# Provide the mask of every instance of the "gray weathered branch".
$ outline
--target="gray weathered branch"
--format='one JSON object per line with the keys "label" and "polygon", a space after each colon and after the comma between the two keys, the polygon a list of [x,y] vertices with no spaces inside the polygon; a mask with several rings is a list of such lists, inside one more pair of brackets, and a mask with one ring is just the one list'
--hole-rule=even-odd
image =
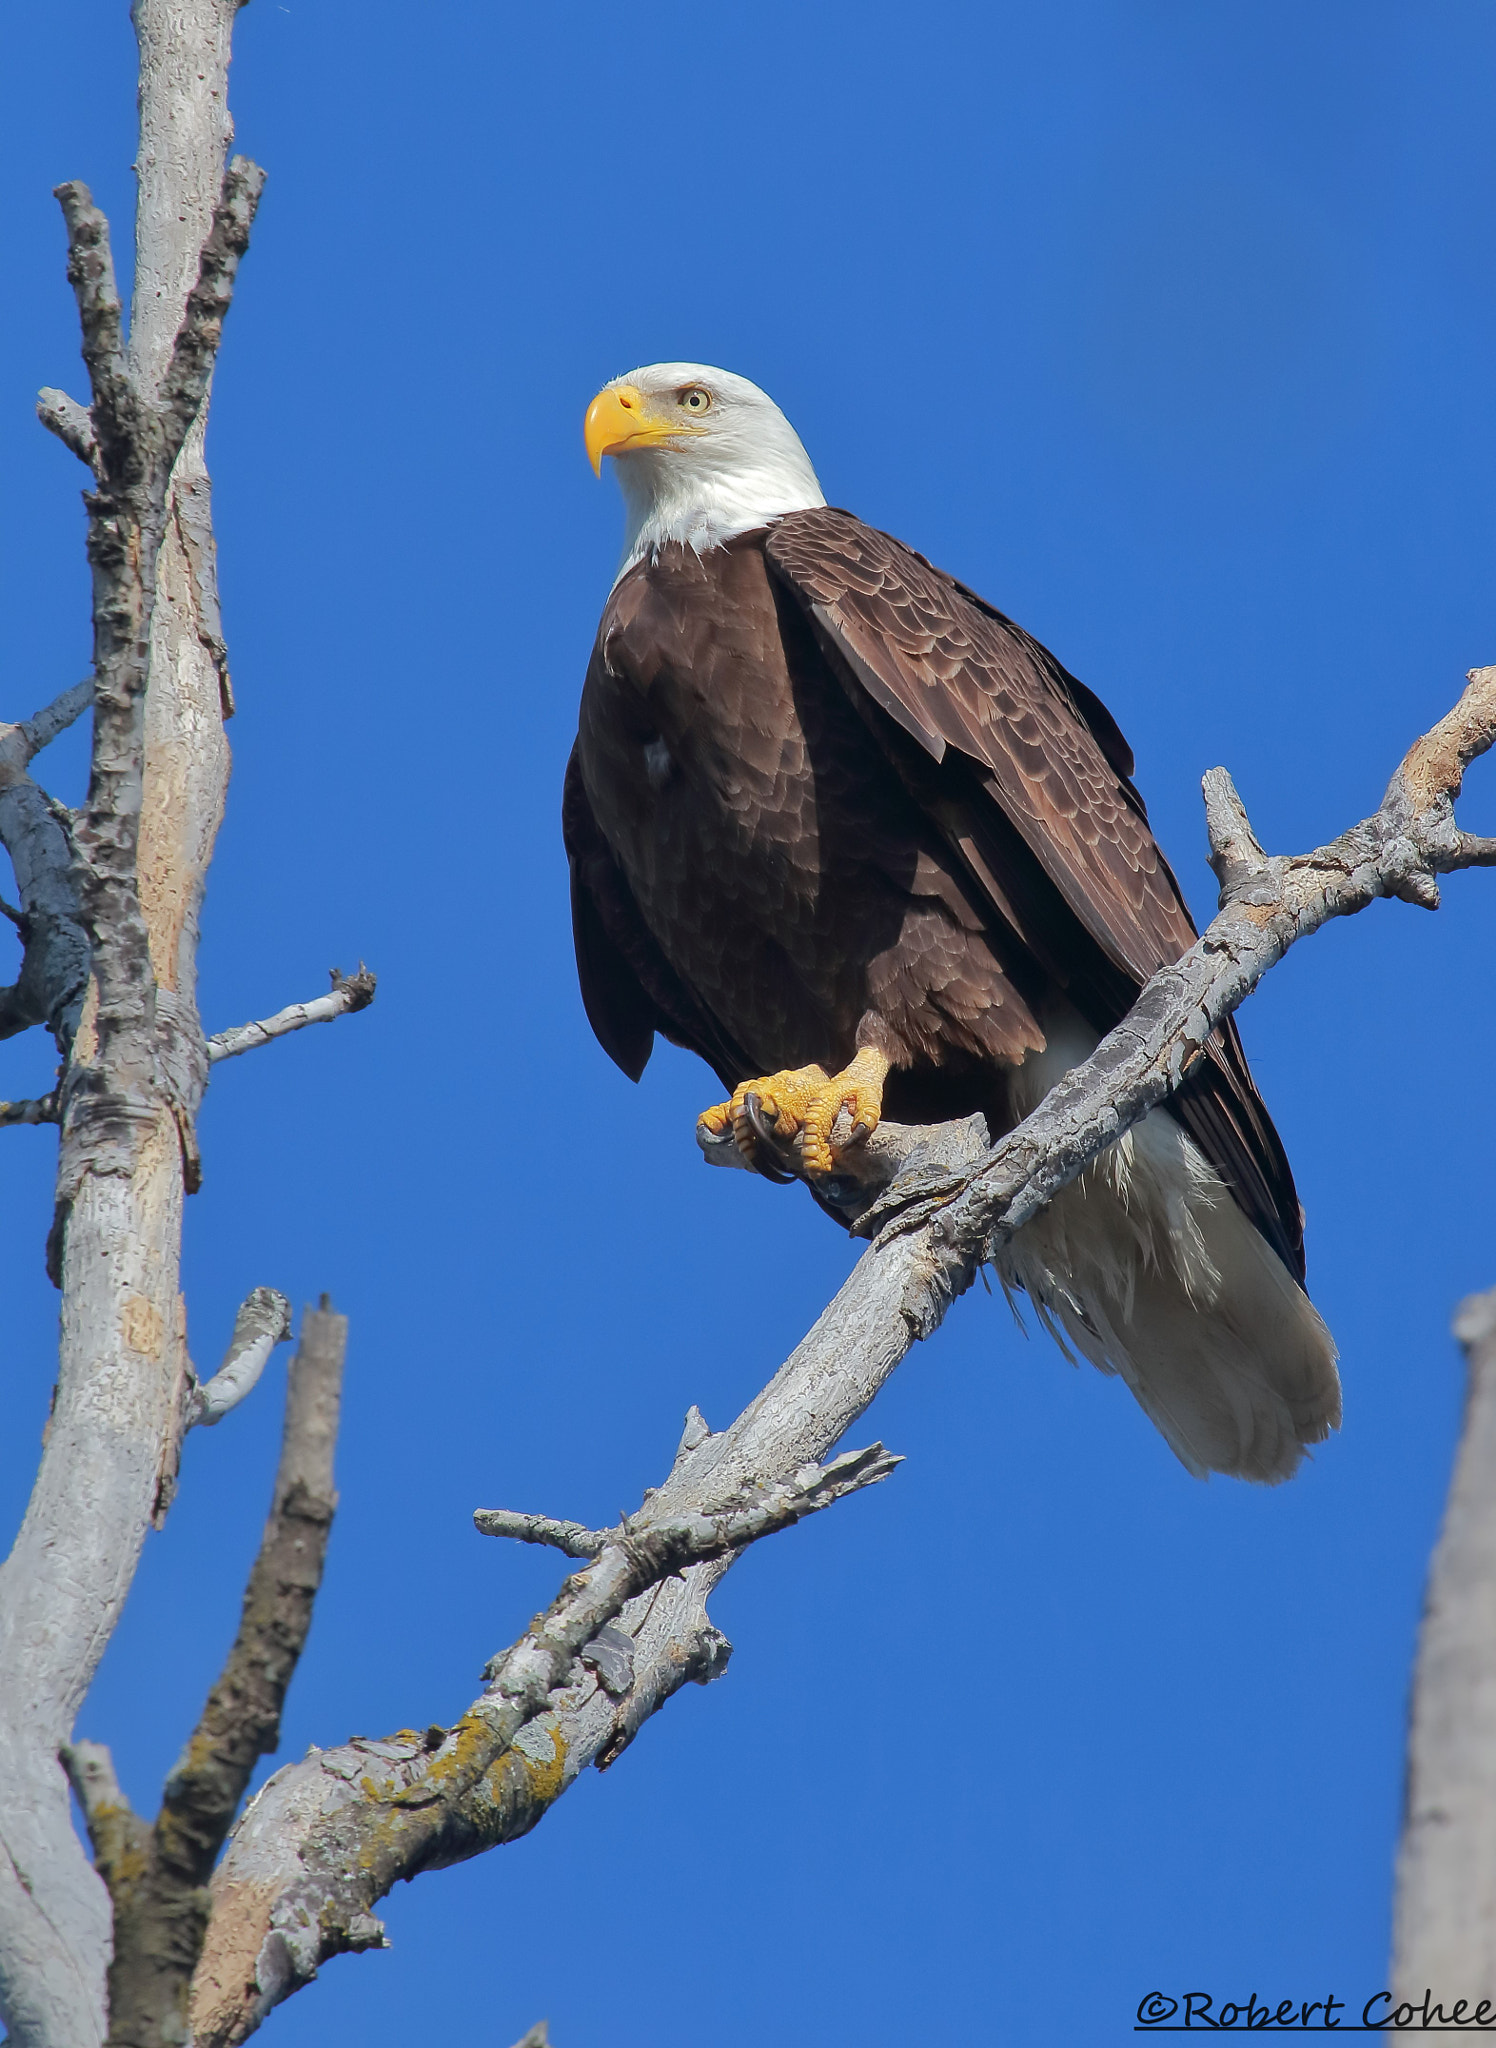
{"label": "gray weathered branch", "polygon": [[1431,1562],[1413,1686],[1404,1828],[1397,1869],[1393,1970],[1394,2000],[1420,1999],[1428,1985],[1483,1996],[1496,1990],[1496,1295],[1494,1291],[1465,1300],[1453,1328],[1466,1358],[1467,1378],[1464,1422],[1441,1535]]}
{"label": "gray weathered branch", "polygon": [[92,679],[73,686],[26,722],[0,726],[0,840],[12,860],[21,904],[17,925],[23,942],[22,966],[15,984],[0,990],[0,1037],[9,1037],[40,1023],[48,1027],[64,1061],[70,1051],[87,983],[89,951],[78,908],[69,815],[53,802],[27,772],[36,754],[87,709],[92,699]]}
{"label": "gray weathered branch", "polygon": [[246,1298],[238,1313],[225,1358],[219,1372],[190,1391],[188,1425],[212,1426],[238,1405],[257,1383],[273,1349],[291,1335],[291,1309],[286,1297],[273,1289],[257,1288]]}
{"label": "gray weathered branch", "polygon": [[[1452,807],[1465,766],[1496,739],[1496,669],[1475,672],[1458,707],[1409,752],[1374,817],[1312,854],[1289,858],[1261,855],[1231,782],[1219,770],[1206,785],[1214,855],[1227,878],[1221,914],[1183,960],[1151,979],[1128,1018],[1014,1131],[992,1147],[981,1117],[921,1131],[883,1126],[831,1205],[874,1241],[849,1280],[778,1374],[729,1429],[712,1436],[693,1410],[672,1473],[625,1527],[633,1544],[648,1530],[710,1523],[752,1492],[795,1484],[793,1475],[827,1457],[917,1340],[932,1333],[986,1256],[1176,1085],[1211,1033],[1296,939],[1387,894],[1426,901],[1437,873],[1490,860],[1490,848],[1456,830]],[[239,2043],[326,1958],[382,1939],[371,1907],[393,1881],[526,1833],[587,1764],[608,1765],[683,1682],[706,1682],[724,1669],[728,1647],[706,1617],[706,1599],[732,1558],[721,1545],[608,1607],[605,1654],[538,1660],[532,1631],[491,1669],[521,1662],[528,1685],[525,1715],[509,1717],[487,1691],[435,1750],[411,1733],[315,1753],[274,1777],[236,1829],[213,1883],[214,1912],[192,2005],[198,2048]],[[596,1563],[570,1581],[542,1628],[618,1553],[616,1534],[498,1510],[483,1517],[496,1532],[586,1553],[605,1534]]]}
{"label": "gray weathered branch", "polygon": [[473,1514],[474,1527],[482,1534],[553,1547],[574,1558],[591,1558],[599,1555],[607,1541],[607,1533],[572,1521],[515,1511],[478,1509]]}
{"label": "gray weathered branch", "polygon": [[46,386],[38,393],[37,414],[41,423],[59,439],[92,470],[97,471],[100,459],[98,446],[89,410],[60,390]]}
{"label": "gray weathered branch", "polygon": [[[551,1730],[527,1746],[523,1737],[549,1711],[556,1692],[578,1685],[609,1700],[633,1686],[633,1639],[611,1625],[629,1603],[674,1574],[725,1557],[887,1476],[897,1462],[876,1444],[822,1466],[810,1463],[779,1483],[745,1486],[713,1508],[657,1514],[658,1496],[606,1535],[594,1560],[566,1581],[558,1597],[518,1642],[489,1662],[486,1689],[454,1729],[320,1753],[310,1775],[282,1772],[261,1792],[237,1834],[253,1837],[278,1876],[292,1880],[268,1890],[265,1870],[242,1857],[213,1881],[214,1914],[193,1994],[192,2033],[199,2048],[244,2040],[278,2002],[312,1978],[329,1955],[380,1945],[384,1932],[370,1909],[401,1875],[451,1862],[507,1836],[509,1764],[517,1756],[523,1782],[564,1782]],[[284,1825],[317,1798],[317,1779],[330,1789],[325,1811],[310,1830]],[[345,1807],[336,1796],[356,1780],[358,1790]]]}
{"label": "gray weathered branch", "polygon": [[60,1123],[60,1111],[56,1094],[38,1098],[0,1101],[0,1128],[11,1126],[54,1124]]}
{"label": "gray weathered branch", "polygon": [[303,1004],[293,1004],[264,1020],[251,1022],[214,1035],[207,1042],[207,1055],[211,1064],[243,1054],[310,1025],[328,1022],[368,1007],[374,1000],[378,978],[361,963],[355,975],[346,978],[336,969],[331,970],[332,992]]}
{"label": "gray weathered branch", "polygon": [[[290,1364],[280,1461],[264,1536],[246,1588],[239,1631],[198,1723],[167,1783],[154,1827],[132,1814],[113,1780],[107,1752],[92,1744],[75,1744],[66,1759],[114,1910],[113,1956],[109,1971],[109,2048],[156,2048],[186,2039],[186,2001],[210,1914],[206,1882],[257,1760],[277,1747],[284,1699],[309,1629],[336,1501],[332,1474],[348,1323],[323,1301],[322,1309],[305,1311],[299,1347]],[[267,1329],[286,1307],[283,1298],[259,1289],[240,1316]]]}

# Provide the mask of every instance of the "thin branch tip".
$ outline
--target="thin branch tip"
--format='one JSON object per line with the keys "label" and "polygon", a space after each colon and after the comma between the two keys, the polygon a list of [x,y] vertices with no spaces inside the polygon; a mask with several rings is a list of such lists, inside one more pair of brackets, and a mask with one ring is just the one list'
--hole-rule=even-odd
{"label": "thin branch tip", "polygon": [[220,1372],[191,1390],[188,1426],[214,1426],[243,1401],[258,1382],[272,1351],[291,1336],[292,1322],[290,1301],[276,1289],[262,1287],[254,1289],[241,1305]]}
{"label": "thin branch tip", "polygon": [[593,1530],[576,1522],[500,1509],[478,1509],[473,1512],[474,1526],[480,1534],[553,1547],[574,1558],[595,1558],[608,1541],[608,1532]]}
{"label": "thin branch tip", "polygon": [[328,994],[303,1004],[293,1004],[270,1017],[216,1034],[206,1041],[209,1065],[243,1054],[310,1025],[329,1022],[368,1008],[374,1002],[378,977],[361,962],[355,974],[347,978],[336,968],[330,970],[331,988]]}
{"label": "thin branch tip", "polygon": [[1223,766],[1207,771],[1201,782],[1209,847],[1208,859],[1220,886],[1222,904],[1268,874],[1271,865],[1255,833],[1232,776]]}
{"label": "thin branch tip", "polygon": [[60,389],[45,387],[38,392],[36,410],[40,423],[67,446],[91,471],[98,472],[99,450],[91,416],[88,410]]}
{"label": "thin branch tip", "polygon": [[1469,1296],[1459,1303],[1452,1325],[1452,1333],[1468,1356],[1496,1336],[1496,1288],[1486,1292]]}

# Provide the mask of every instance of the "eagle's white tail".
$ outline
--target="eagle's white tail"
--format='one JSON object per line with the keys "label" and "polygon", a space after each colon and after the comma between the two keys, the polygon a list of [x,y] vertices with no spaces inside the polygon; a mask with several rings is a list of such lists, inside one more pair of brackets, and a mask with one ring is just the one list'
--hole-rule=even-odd
{"label": "eagle's white tail", "polygon": [[[1315,1309],[1183,1128],[1160,1108],[1127,1133],[1010,1242],[996,1263],[1005,1287],[1022,1289],[1067,1353],[1071,1346],[1103,1370],[1120,1374],[1185,1466],[1200,1477],[1212,1470],[1270,1483],[1292,1476],[1307,1445],[1322,1440],[1341,1420],[1334,1341]],[[1026,1115],[1058,1077],[1087,1052],[1067,1030],[1015,1075],[1015,1108]]]}

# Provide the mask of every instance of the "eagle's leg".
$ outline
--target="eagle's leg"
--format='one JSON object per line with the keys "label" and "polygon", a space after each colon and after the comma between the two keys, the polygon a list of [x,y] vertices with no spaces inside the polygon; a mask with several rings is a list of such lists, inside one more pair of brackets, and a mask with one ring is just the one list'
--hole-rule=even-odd
{"label": "eagle's leg", "polygon": [[698,1119],[698,1127],[713,1138],[720,1138],[730,1127],[741,1154],[750,1163],[754,1163],[759,1141],[751,1111],[756,1106],[758,1116],[780,1140],[790,1140],[800,1129],[805,1113],[818,1091],[829,1083],[827,1073],[817,1064],[794,1070],[784,1070],[773,1075],[740,1083],[730,1101],[708,1108]]}
{"label": "eagle's leg", "polygon": [[829,1174],[836,1165],[831,1132],[843,1107],[849,1111],[852,1125],[847,1144],[857,1143],[875,1130],[881,1118],[883,1085],[892,1063],[887,1056],[872,1046],[861,1047],[847,1067],[817,1088],[802,1114],[801,1163],[806,1172],[813,1175]]}

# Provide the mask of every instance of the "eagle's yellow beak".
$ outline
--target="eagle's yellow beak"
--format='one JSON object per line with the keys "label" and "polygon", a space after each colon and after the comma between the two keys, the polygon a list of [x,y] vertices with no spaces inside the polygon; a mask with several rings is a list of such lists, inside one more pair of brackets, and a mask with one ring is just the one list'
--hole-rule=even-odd
{"label": "eagle's yellow beak", "polygon": [[642,393],[629,384],[606,387],[594,398],[586,414],[584,431],[587,453],[595,473],[600,476],[603,456],[641,447],[671,445],[682,435],[700,430],[680,418],[661,417]]}

